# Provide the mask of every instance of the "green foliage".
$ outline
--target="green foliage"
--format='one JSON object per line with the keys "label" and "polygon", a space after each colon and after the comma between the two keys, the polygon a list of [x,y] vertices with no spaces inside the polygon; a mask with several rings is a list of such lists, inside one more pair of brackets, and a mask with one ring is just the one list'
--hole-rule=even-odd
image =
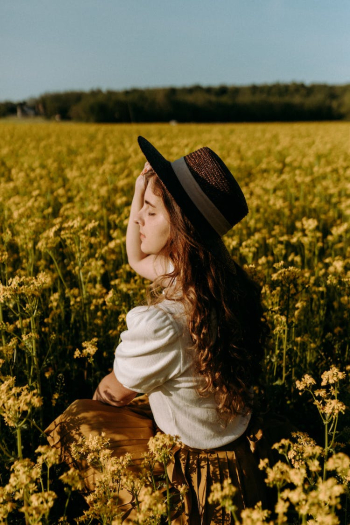
{"label": "green foliage", "polygon": [[[39,114],[44,115],[49,119],[56,118],[86,122],[125,123],[150,122],[167,122],[174,120],[181,122],[256,122],[337,120],[350,118],[350,85],[335,86],[323,84],[312,84],[308,86],[302,83],[281,84],[277,83],[237,87],[233,86],[203,87],[198,85],[181,88],[172,88],[133,89],[122,91],[103,90],[98,89],[87,92],[68,92],[43,94],[32,101],[32,106],[36,108]],[[0,117],[16,112],[16,104],[0,102]]]}

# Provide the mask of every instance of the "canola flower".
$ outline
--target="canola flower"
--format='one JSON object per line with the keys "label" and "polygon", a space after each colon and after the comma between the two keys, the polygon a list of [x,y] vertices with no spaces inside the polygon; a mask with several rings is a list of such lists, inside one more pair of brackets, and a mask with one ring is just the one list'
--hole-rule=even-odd
{"label": "canola flower", "polygon": [[[268,458],[260,461],[259,468],[265,472],[265,484],[277,490],[277,499],[274,510],[274,519],[270,520],[271,512],[262,508],[261,503],[252,509],[246,509],[242,512],[240,518],[236,516],[236,509],[233,503],[233,497],[236,491],[229,478],[222,483],[213,484],[209,500],[220,502],[227,512],[231,513],[235,521],[243,525],[249,525],[253,523],[266,524],[298,523],[315,525],[319,523],[333,525],[346,524],[348,520],[347,509],[350,492],[350,457],[342,452],[335,453],[333,449],[338,420],[339,410],[333,405],[333,411],[327,412],[319,408],[316,396],[318,391],[314,389],[316,382],[308,373],[302,379],[296,382],[301,394],[306,390],[312,395],[326,429],[324,447],[319,446],[306,432],[296,432],[292,433],[293,440],[283,439],[272,447],[285,457],[270,467]],[[338,383],[346,378],[346,374],[333,365],[330,370],[324,372],[321,376],[321,386],[327,386],[331,385],[329,391],[324,390],[323,398],[329,403],[335,400],[338,394]],[[340,521],[339,516],[345,501],[344,521]],[[324,419],[325,412],[332,420],[332,424],[329,429],[329,419]],[[332,434],[333,440],[329,443],[328,434]]]}
{"label": "canola flower", "polygon": [[324,451],[325,461],[324,459],[323,479],[325,482],[327,472],[326,463],[329,453],[333,448],[337,432],[338,419],[340,414],[344,414],[347,408],[345,404],[338,399],[339,391],[339,382],[346,378],[346,373],[341,371],[336,367],[333,364],[329,371],[322,372],[321,381],[321,386],[329,388],[324,388],[313,390],[313,386],[316,385],[316,381],[308,374],[305,374],[301,381],[296,381],[296,386],[300,394],[307,390],[310,393],[321,417],[324,427],[324,438],[325,442]]}
{"label": "canola flower", "polygon": [[[173,436],[158,433],[155,437],[150,439],[148,444],[149,454],[146,455],[141,469],[137,469],[133,464],[131,455],[127,453],[120,457],[115,457],[109,447],[109,441],[102,432],[101,435],[80,436],[71,446],[71,454],[79,468],[79,472],[74,468],[61,477],[62,481],[69,484],[72,488],[81,490],[84,486],[84,475],[78,473],[86,470],[84,462],[93,469],[96,482],[94,487],[85,498],[90,507],[78,519],[79,523],[89,522],[94,519],[105,525],[121,523],[132,507],[133,514],[127,518],[137,525],[160,525],[162,517],[166,517],[170,525],[174,509],[171,500],[169,489],[169,480],[167,474],[167,466],[173,459],[174,448],[179,446],[179,441]],[[159,480],[159,468],[157,482],[154,474],[156,462],[162,463],[165,484]],[[180,487],[179,493],[181,499],[186,491],[186,487]]]}
{"label": "canola flower", "polygon": [[83,357],[87,358],[90,363],[94,362],[93,361],[93,357],[97,351],[97,344],[98,338],[94,338],[90,341],[86,341],[82,342],[83,350],[76,349],[76,350],[74,354],[74,358],[81,358]]}
{"label": "canola flower", "polygon": [[43,465],[46,464],[47,468],[58,462],[57,454],[49,449],[49,447],[39,447],[36,452],[40,455],[36,463],[27,458],[18,460],[13,463],[11,467],[11,474],[7,484],[0,489],[0,500],[1,504],[0,517],[3,523],[7,523],[8,517],[14,510],[24,514],[24,520],[26,525],[36,525],[47,521],[49,513],[57,496],[55,492],[51,490],[48,481],[45,491],[43,476]]}
{"label": "canola flower", "polygon": [[[10,476],[8,466],[26,455],[36,465],[35,449],[46,442],[40,431],[73,400],[82,396],[90,397],[99,381],[111,365],[120,334],[125,328],[125,316],[129,309],[145,300],[145,282],[130,269],[125,252],[125,235],[134,182],[145,162],[135,140],[138,133],[153,141],[170,160],[207,144],[223,158],[243,188],[250,209],[248,217],[223,238],[230,252],[260,284],[271,336],[264,362],[264,390],[290,410],[307,409],[300,402],[299,392],[313,393],[313,401],[321,416],[328,438],[325,455],[311,454],[312,444],[299,436],[289,459],[294,470],[300,466],[312,480],[319,475],[320,464],[324,484],[333,473],[327,466],[333,457],[340,421],[344,428],[348,413],[345,406],[349,390],[348,379],[342,376],[349,361],[350,334],[349,309],[350,283],[350,178],[349,123],[238,124],[220,125],[153,125],[121,126],[60,123],[20,124],[0,122],[0,380],[0,440],[2,484],[6,486]],[[27,519],[46,520],[50,498],[29,500],[34,507],[46,508],[42,518],[26,509]],[[13,502],[3,488],[0,492],[1,510],[11,520]],[[271,520],[259,507],[246,513],[246,519]],[[70,490],[81,486],[77,472],[73,470],[66,479]],[[172,445],[164,442],[159,447],[160,454],[171,460]],[[289,504],[287,500],[279,501],[278,519],[282,520]],[[151,451],[144,463],[156,469],[156,459]],[[318,388],[312,382],[321,372],[325,371]],[[347,480],[345,469],[336,473],[337,479]],[[158,518],[147,513],[144,519],[147,524]],[[144,475],[145,484],[152,485],[155,494],[152,478]],[[48,465],[49,477],[55,475],[55,468]],[[320,488],[315,489],[315,498],[321,497]],[[320,513],[318,523],[328,522]],[[339,398],[341,387],[346,398]],[[95,460],[97,452],[90,452]]]}
{"label": "canola flower", "polygon": [[236,513],[238,508],[233,504],[232,500],[237,491],[237,490],[232,484],[230,479],[225,479],[222,484],[218,483],[214,483],[212,486],[211,492],[208,499],[209,503],[220,503],[225,509],[228,514],[232,514],[236,522],[237,521],[237,517]]}

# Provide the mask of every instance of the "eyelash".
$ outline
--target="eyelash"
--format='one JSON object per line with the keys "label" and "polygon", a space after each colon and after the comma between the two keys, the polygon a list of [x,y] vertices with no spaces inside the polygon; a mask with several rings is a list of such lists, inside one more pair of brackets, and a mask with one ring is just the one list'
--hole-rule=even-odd
{"label": "eyelash", "polygon": [[150,216],[154,216],[156,214],[154,213],[148,212],[149,217]]}

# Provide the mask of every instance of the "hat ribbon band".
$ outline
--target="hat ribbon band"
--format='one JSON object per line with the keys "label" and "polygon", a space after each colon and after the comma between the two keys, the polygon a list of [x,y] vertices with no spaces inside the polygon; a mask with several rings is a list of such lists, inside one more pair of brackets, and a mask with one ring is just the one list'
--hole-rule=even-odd
{"label": "hat ribbon band", "polygon": [[182,157],[171,163],[173,169],[178,180],[183,188],[194,204],[201,213],[218,234],[221,237],[230,230],[232,226],[221,213],[218,209],[200,187],[196,180],[194,178],[186,163],[185,158]]}

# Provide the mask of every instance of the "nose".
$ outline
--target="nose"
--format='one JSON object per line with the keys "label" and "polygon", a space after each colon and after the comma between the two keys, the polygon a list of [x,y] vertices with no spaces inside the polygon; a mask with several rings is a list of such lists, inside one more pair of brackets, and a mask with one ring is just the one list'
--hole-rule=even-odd
{"label": "nose", "polygon": [[135,223],[139,225],[143,225],[144,223],[143,214],[142,216],[141,209],[136,215],[134,221]]}

